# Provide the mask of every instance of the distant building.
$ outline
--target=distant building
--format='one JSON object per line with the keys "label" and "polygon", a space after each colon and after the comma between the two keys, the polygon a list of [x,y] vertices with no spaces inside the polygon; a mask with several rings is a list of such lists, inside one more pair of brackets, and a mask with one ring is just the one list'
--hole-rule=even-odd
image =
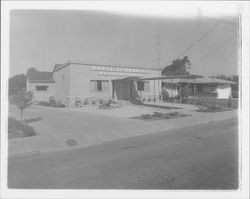
{"label": "distant building", "polygon": [[48,72],[36,71],[38,70],[31,68],[33,69],[28,69],[26,76],[27,75],[26,91],[32,91],[33,93],[34,100],[41,101],[48,101],[49,97],[55,95],[55,81],[52,72]]}
{"label": "distant building", "polygon": [[[65,63],[60,65],[55,65],[53,72],[56,84],[55,89],[55,97],[60,100],[67,105],[75,105],[73,104],[77,99],[81,100],[90,99],[109,99],[126,100],[131,101],[135,100],[140,97],[154,95],[157,91],[157,96],[160,90],[155,90],[156,86],[153,81],[143,81],[137,82],[136,80],[143,77],[148,77],[159,76],[162,70],[148,67],[124,66],[110,65],[90,63],[73,61],[69,61]],[[161,88],[158,85],[157,88]]]}

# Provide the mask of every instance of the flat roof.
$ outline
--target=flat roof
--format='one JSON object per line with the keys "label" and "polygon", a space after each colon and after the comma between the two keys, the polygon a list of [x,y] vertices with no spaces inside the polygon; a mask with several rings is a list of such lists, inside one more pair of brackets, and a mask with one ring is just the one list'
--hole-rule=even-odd
{"label": "flat roof", "polygon": [[70,60],[68,61],[63,64],[56,64],[53,69],[53,73],[66,67],[70,65],[71,64],[87,65],[90,66],[100,66],[115,67],[126,68],[124,67],[129,68],[135,68],[151,70],[161,70],[161,68],[157,68],[144,66],[137,66],[132,64],[124,65],[118,65],[103,63],[105,64],[92,62],[82,61],[78,61]]}

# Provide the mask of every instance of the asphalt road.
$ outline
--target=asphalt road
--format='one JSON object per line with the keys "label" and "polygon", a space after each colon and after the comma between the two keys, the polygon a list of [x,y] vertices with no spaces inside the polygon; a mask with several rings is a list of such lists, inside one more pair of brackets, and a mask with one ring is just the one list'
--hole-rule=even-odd
{"label": "asphalt road", "polygon": [[142,136],[110,142],[100,145],[85,148],[46,154],[33,155],[9,159],[8,170],[8,184],[9,188],[41,188],[53,189],[51,188],[64,189],[237,189],[238,185],[238,141],[237,118],[233,119],[201,125],[173,131],[171,133],[161,132],[152,135]]}

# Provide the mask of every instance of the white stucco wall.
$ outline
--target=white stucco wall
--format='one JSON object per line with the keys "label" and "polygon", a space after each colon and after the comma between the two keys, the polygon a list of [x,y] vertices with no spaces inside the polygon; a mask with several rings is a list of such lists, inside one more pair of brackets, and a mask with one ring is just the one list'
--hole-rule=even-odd
{"label": "white stucco wall", "polygon": [[217,94],[217,98],[220,99],[227,99],[231,96],[232,92],[231,87],[230,85],[219,85],[216,89]]}
{"label": "white stucco wall", "polygon": [[[50,96],[54,96],[55,94],[55,83],[29,83],[27,79],[26,90],[27,91],[32,91],[33,93],[33,100],[38,101],[48,101],[48,100]],[[36,90],[36,86],[48,86],[48,89],[45,91],[38,91]]]}
{"label": "white stucco wall", "polygon": [[[106,75],[100,75],[100,71],[93,70],[92,66],[88,65],[72,64],[68,67],[72,68],[70,70],[71,81],[70,86],[70,95],[73,96],[82,98],[87,97],[112,97],[112,82],[111,80],[125,77],[129,77],[128,76]],[[91,91],[90,86],[90,81],[93,80],[108,80],[109,82],[109,90],[106,92],[99,92]],[[154,95],[154,83],[153,81],[149,81],[149,91],[142,91],[141,94],[143,96]],[[143,77],[150,77],[159,76],[160,74],[160,70],[153,70],[147,69],[149,73],[145,73]],[[158,95],[160,90],[161,89],[158,89],[158,83],[159,82],[155,81],[155,94]],[[130,76],[133,76],[132,72]],[[160,83],[159,83],[160,86],[162,84]]]}
{"label": "white stucco wall", "polygon": [[53,73],[56,84],[55,82],[55,95],[56,99],[58,99],[65,103],[67,102],[67,97],[71,96],[70,95],[70,90],[71,78],[70,71],[71,73],[71,69],[70,67],[66,67],[62,69]]}

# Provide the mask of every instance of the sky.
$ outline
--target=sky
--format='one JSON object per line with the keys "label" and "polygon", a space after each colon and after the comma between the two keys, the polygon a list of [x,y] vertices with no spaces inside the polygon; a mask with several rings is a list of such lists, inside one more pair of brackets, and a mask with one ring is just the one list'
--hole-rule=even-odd
{"label": "sky", "polygon": [[[220,74],[231,75],[237,74],[237,16],[225,16],[218,18],[197,17],[187,18],[137,16],[97,11],[71,10],[12,10],[10,14],[10,76],[27,72],[27,68],[34,67],[41,71],[52,71],[55,64],[61,64],[70,60],[74,60],[105,64],[137,66],[159,68],[171,64],[172,60],[188,56],[191,63],[191,73],[203,75],[207,76]],[[182,57],[177,57],[182,53]]]}

